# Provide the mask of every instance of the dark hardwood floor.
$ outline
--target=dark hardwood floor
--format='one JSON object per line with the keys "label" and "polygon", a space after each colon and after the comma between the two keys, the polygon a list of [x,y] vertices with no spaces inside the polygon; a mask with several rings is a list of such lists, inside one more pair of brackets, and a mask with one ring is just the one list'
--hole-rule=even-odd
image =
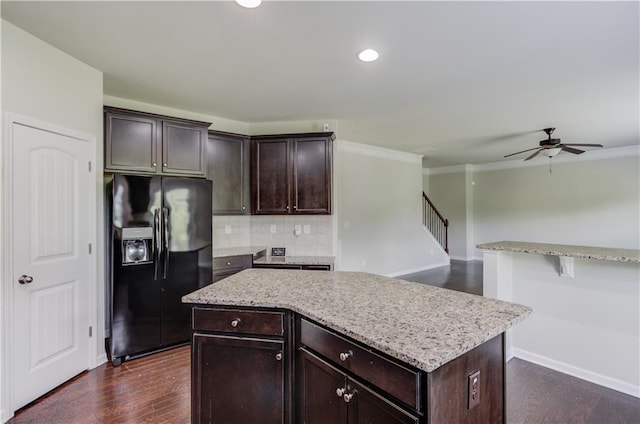
{"label": "dark hardwood floor", "polygon": [[[190,423],[190,349],[185,346],[123,363],[119,368],[104,364],[91,371],[83,373],[17,412],[9,424],[26,423],[67,424],[88,423]],[[519,359],[513,359],[507,365],[507,423],[513,424],[570,423],[601,424],[640,424],[640,399],[611,390]],[[482,262],[451,261],[453,265],[406,276],[400,278],[473,293],[482,293]]]}

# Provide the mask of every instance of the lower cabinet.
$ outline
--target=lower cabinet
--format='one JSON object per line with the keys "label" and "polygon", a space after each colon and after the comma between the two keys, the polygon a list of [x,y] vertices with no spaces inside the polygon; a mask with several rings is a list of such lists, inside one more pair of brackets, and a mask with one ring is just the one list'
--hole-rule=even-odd
{"label": "lower cabinet", "polygon": [[278,312],[252,311],[244,310],[193,308],[192,360],[192,423],[245,424],[249,423],[282,424],[289,423],[289,403],[287,397],[290,389],[287,383],[290,370],[285,334],[287,326],[284,313]]}
{"label": "lower cabinet", "polygon": [[419,424],[419,418],[410,414],[358,382],[352,377],[329,364],[315,355],[302,348],[298,354],[298,377],[296,402],[298,407],[296,422],[311,424],[333,423],[338,424]]}
{"label": "lower cabinet", "polygon": [[275,264],[271,263],[267,264],[259,264],[254,263],[252,268],[259,268],[278,269],[282,270],[283,269],[308,270],[331,271],[331,265],[307,265],[285,264]]}
{"label": "lower cabinet", "polygon": [[252,255],[248,254],[246,255],[237,255],[233,256],[217,257],[213,259],[213,263],[212,282],[216,282],[245,269],[252,267]]}

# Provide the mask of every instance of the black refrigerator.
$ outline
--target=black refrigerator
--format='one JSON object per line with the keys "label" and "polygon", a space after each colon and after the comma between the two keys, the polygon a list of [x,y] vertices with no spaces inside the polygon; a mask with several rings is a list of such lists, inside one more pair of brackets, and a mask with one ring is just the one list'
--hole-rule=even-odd
{"label": "black refrigerator", "polygon": [[190,338],[190,307],[181,303],[181,297],[210,283],[212,272],[212,190],[211,181],[193,178],[136,176],[116,174],[106,180],[106,219],[107,241],[106,310],[107,314],[106,349],[112,363],[117,366],[123,361],[188,342]]}

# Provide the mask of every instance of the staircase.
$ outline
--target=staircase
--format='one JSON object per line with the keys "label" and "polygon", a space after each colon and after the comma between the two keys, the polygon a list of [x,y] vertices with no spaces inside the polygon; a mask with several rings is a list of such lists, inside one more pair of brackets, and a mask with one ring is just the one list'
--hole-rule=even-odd
{"label": "staircase", "polygon": [[449,223],[436,208],[432,202],[424,192],[422,192],[423,202],[423,223],[448,255],[449,252],[448,245],[448,229]]}

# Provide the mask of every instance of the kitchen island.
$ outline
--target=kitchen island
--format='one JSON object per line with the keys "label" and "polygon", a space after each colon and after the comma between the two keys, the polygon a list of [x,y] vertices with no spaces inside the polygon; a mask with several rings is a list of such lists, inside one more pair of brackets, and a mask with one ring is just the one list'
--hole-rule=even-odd
{"label": "kitchen island", "polygon": [[183,297],[183,302],[193,304],[192,371],[192,422],[239,422],[424,423],[505,422],[505,389],[504,332],[530,314],[530,307],[366,273],[249,269]]}

